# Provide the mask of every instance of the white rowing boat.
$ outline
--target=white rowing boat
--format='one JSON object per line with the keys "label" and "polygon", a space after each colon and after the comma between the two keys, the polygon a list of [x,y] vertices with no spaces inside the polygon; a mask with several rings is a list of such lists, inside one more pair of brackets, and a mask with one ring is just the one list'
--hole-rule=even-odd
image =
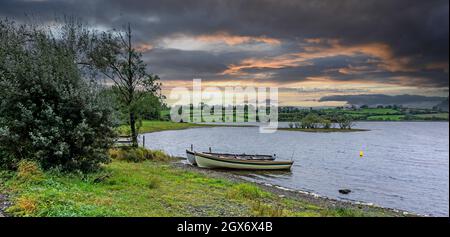
{"label": "white rowing boat", "polygon": [[192,165],[197,165],[195,158],[195,152],[188,150],[186,150],[186,154],[188,162]]}
{"label": "white rowing boat", "polygon": [[195,162],[199,167],[204,168],[236,169],[255,170],[290,170],[293,164],[293,161],[275,161],[273,156],[263,155],[245,155],[247,154],[239,155],[228,154],[214,153],[209,153],[197,152],[189,151],[189,153],[195,157]]}

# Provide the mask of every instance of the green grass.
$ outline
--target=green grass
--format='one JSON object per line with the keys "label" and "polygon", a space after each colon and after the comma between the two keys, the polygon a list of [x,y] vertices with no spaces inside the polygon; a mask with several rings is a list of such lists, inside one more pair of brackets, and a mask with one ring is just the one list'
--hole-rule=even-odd
{"label": "green grass", "polygon": [[165,117],[170,118],[170,110],[162,110],[160,114],[162,116],[160,117]]}
{"label": "green grass", "polygon": [[44,172],[42,178],[25,180],[12,172],[0,172],[0,192],[8,192],[12,197],[13,206],[7,209],[8,215],[19,216],[149,216],[155,217],[192,216],[384,216],[390,214],[383,210],[375,209],[364,212],[356,208],[337,209],[320,206],[301,200],[286,198],[282,198],[251,183],[236,182],[225,179],[209,177],[198,173],[177,168],[167,162],[146,161],[137,163],[115,160],[100,172],[88,175],[74,174],[62,174],[58,172]]}
{"label": "green grass", "polygon": [[[145,120],[141,122],[143,123],[139,129],[139,133],[147,133],[163,131],[170,130],[179,130],[192,128],[209,127],[225,126],[226,127],[244,127],[247,125],[234,125],[212,124],[205,124],[183,123],[178,123],[170,121],[155,121]],[[130,130],[128,125],[123,125],[118,128],[119,133],[122,135],[128,135],[130,134]]]}
{"label": "green grass", "polygon": [[347,113],[356,114],[364,114],[381,115],[387,115],[398,114],[400,113],[398,110],[385,108],[368,108],[366,109],[362,109],[354,111],[346,111]]}
{"label": "green grass", "polygon": [[403,121],[405,117],[405,115],[379,115],[375,116],[371,116],[367,117],[367,120],[372,121]]}
{"label": "green grass", "polygon": [[[204,126],[202,125],[195,124],[189,123],[177,123],[169,121],[153,121],[146,120],[142,121],[142,124],[139,129],[139,133],[146,133],[162,131],[169,130],[176,130],[185,129]],[[125,125],[122,125],[119,129],[120,133],[123,134],[129,134],[129,126]]]}
{"label": "green grass", "polygon": [[399,121],[404,120],[405,116],[399,111],[395,109],[379,108],[369,108],[365,109],[362,109],[354,111],[345,111],[345,113],[351,116],[356,120],[378,121]]}
{"label": "green grass", "polygon": [[436,113],[432,114],[420,114],[414,115],[417,117],[427,119],[435,118],[440,119],[444,119],[448,120],[449,118],[449,114],[447,113]]}
{"label": "green grass", "polygon": [[227,195],[228,197],[236,199],[255,199],[255,200],[266,197],[269,197],[268,193],[263,191],[259,188],[257,186],[246,183],[244,183],[236,185],[229,190],[228,189]]}

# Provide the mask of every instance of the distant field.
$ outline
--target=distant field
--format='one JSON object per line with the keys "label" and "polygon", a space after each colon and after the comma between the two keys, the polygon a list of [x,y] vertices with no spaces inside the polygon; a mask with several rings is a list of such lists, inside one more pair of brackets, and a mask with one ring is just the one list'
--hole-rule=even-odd
{"label": "distant field", "polygon": [[367,120],[378,121],[399,121],[404,120],[405,116],[403,115],[378,115],[376,116],[371,116],[367,117]]}
{"label": "distant field", "polygon": [[433,114],[424,114],[414,115],[417,117],[427,119],[434,118],[443,119],[447,119],[448,121],[449,117],[449,114],[447,113],[437,113]]}
{"label": "distant field", "polygon": [[384,115],[388,115],[397,114],[401,113],[398,110],[392,109],[378,108],[374,109],[370,108],[372,109],[362,109],[355,111],[348,111],[345,113],[354,114],[369,114]]}
{"label": "distant field", "polygon": [[[337,114],[343,114],[351,116],[356,121],[410,121],[419,120],[437,121],[448,120],[448,113],[444,113],[428,109],[413,109],[413,112],[409,109],[395,108],[373,108],[357,109],[353,110],[349,109],[345,109],[327,108],[329,109],[315,110],[320,116],[327,116],[331,117]],[[283,111],[278,113],[279,121],[291,121],[289,122],[299,121],[309,113],[309,110],[301,110],[299,111],[293,111],[289,112]],[[213,116],[204,114],[203,117],[204,121],[220,120],[221,116]],[[162,111],[162,117],[169,118],[169,111]],[[244,113],[238,110],[237,117],[246,117]],[[194,114],[196,116],[200,116],[200,114],[197,110]]]}

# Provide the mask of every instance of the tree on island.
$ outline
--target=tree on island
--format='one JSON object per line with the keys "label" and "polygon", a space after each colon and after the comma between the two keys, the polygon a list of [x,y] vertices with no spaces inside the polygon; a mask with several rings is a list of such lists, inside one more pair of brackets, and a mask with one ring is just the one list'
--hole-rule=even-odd
{"label": "tree on island", "polygon": [[307,129],[315,129],[320,127],[324,121],[320,116],[313,112],[311,112],[301,120],[301,127]]}
{"label": "tree on island", "polygon": [[152,96],[159,98],[158,93],[162,87],[158,76],[148,72],[147,66],[142,59],[142,54],[133,47],[131,26],[128,24],[125,33],[117,31],[110,33],[103,33],[97,40],[97,46],[91,54],[91,63],[96,67],[100,68],[102,73],[113,82],[113,90],[116,92],[118,100],[123,109],[128,115],[128,120],[130,128],[131,137],[133,146],[137,148],[137,138],[138,134],[136,124],[140,117],[139,111],[142,110],[143,100],[147,100]]}
{"label": "tree on island", "polygon": [[336,122],[337,122],[341,130],[342,129],[352,129],[353,125],[354,127],[354,122],[351,116],[347,115],[338,115],[336,118]]}

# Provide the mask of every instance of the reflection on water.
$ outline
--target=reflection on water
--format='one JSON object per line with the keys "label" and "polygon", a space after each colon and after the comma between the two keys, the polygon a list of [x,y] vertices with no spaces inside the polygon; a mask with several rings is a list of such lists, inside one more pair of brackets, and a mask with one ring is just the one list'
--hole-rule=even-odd
{"label": "reflection on water", "polygon": [[238,175],[251,177],[270,178],[277,178],[281,179],[290,177],[291,175],[292,177],[292,173],[293,172],[284,170],[274,171],[247,171],[241,170],[243,171],[234,170],[230,170],[232,171],[226,171]]}
{"label": "reflection on water", "polygon": [[[271,134],[260,134],[257,127],[236,127],[232,128],[218,127],[159,132],[146,135],[146,146],[155,149],[161,149],[172,155],[185,157],[185,150],[193,144],[195,150],[207,151],[210,146],[214,152],[273,154],[277,154],[277,159],[294,160],[294,164],[291,172],[243,171],[230,171],[248,179],[267,182],[289,188],[313,192],[333,198],[368,202],[388,207],[402,209],[419,213],[440,216],[449,216],[449,127],[447,122],[366,122],[359,123],[358,127],[372,130],[367,132],[339,133],[312,133],[281,131]],[[353,190],[349,195],[343,195],[337,192],[344,187]],[[364,150],[364,157],[360,158],[358,153]]]}

